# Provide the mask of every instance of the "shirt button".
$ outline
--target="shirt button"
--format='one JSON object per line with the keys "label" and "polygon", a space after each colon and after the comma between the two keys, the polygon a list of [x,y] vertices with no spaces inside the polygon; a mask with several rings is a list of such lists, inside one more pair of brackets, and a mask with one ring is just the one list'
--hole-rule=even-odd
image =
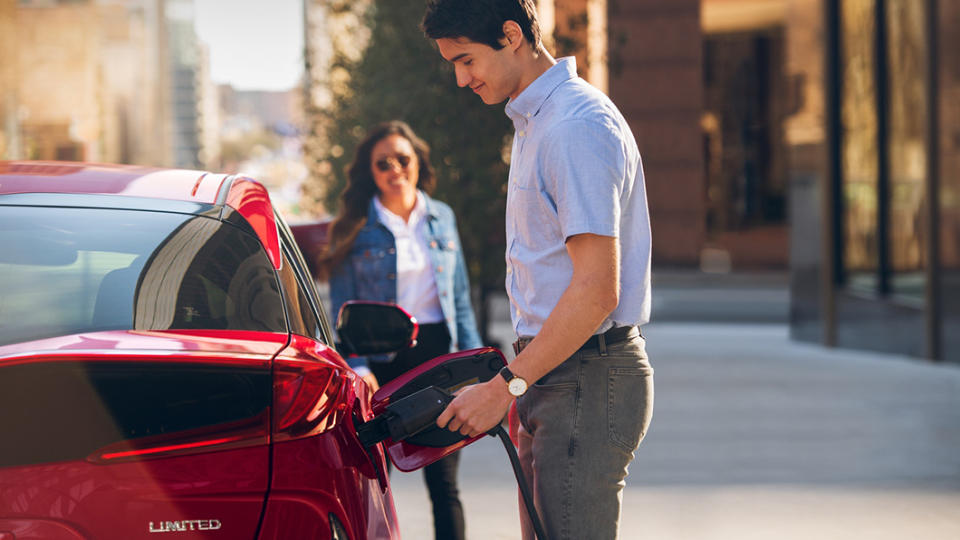
{"label": "shirt button", "polygon": [[521,130],[521,132],[520,130],[518,134],[521,138],[522,137],[525,135],[525,131]]}
{"label": "shirt button", "polygon": [[386,279],[392,280],[396,279],[396,274],[392,273],[388,273],[386,277],[388,278]]}
{"label": "shirt button", "polygon": [[512,267],[508,267],[506,271],[507,271],[507,274],[511,274],[512,272]]}
{"label": "shirt button", "polygon": [[430,247],[434,249],[438,247],[438,245],[436,241],[435,240],[430,242]]}
{"label": "shirt button", "polygon": [[444,269],[443,266],[439,266],[438,265],[437,270],[438,273],[443,272]]}
{"label": "shirt button", "polygon": [[525,115],[525,117],[529,118],[531,117],[531,113],[530,112],[526,112]]}
{"label": "shirt button", "polygon": [[388,248],[388,253],[392,255],[396,253],[396,249],[394,248],[390,248],[389,250]]}

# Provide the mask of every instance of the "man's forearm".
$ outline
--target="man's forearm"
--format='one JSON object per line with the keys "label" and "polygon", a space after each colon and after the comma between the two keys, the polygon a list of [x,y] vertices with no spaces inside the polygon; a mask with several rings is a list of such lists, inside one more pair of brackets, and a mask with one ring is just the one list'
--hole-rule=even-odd
{"label": "man's forearm", "polygon": [[511,370],[518,376],[522,377],[531,384],[552,370],[575,352],[596,330],[616,307],[616,303],[601,300],[609,296],[609,285],[593,282],[573,282],[563,294],[538,334],[511,364]]}
{"label": "man's forearm", "polygon": [[[573,261],[574,271],[570,284],[561,296],[541,330],[533,340],[511,364],[512,372],[532,384],[574,353],[589,337],[616,307],[618,302],[619,253],[615,238],[592,235],[572,237],[567,243],[567,249]],[[437,426],[471,436],[485,432],[502,420],[514,398],[500,376],[489,381],[463,388],[437,420]]]}
{"label": "man's forearm", "polygon": [[532,383],[546,374],[574,353],[597,329],[618,305],[619,252],[615,238],[584,235],[569,239],[567,247],[574,264],[574,273],[570,284],[561,296],[545,322],[541,330],[511,364],[513,373]]}

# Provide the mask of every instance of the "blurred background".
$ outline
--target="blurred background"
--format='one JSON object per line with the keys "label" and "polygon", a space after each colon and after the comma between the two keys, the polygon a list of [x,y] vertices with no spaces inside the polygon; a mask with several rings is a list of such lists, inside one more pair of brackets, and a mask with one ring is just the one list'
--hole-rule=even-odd
{"label": "blurred background", "polygon": [[[644,159],[655,238],[654,265],[711,280],[732,273],[765,272],[767,281],[793,293],[787,316],[795,339],[960,361],[960,300],[960,217],[960,182],[953,173],[960,164],[960,56],[960,5],[952,0],[540,0],[545,42],[555,56],[576,55],[581,75],[613,98],[634,128]],[[329,0],[0,0],[0,156],[7,159],[55,159],[127,163],[243,172],[264,181],[290,221],[321,220],[335,212],[344,169],[366,127],[390,117],[406,119],[432,146],[441,181],[440,193],[459,213],[484,328],[490,323],[488,297],[501,288],[503,264],[495,254],[503,244],[500,222],[511,129],[503,114],[455,88],[452,75],[417,29],[423,3],[417,0],[384,2]]]}
{"label": "blurred background", "polygon": [[[633,128],[643,156],[653,232],[653,322],[644,329],[657,373],[657,411],[625,495],[624,538],[960,538],[960,267],[960,0],[538,0],[545,45],[556,56],[576,55],[581,76],[611,96]],[[508,349],[513,338],[503,286],[503,212],[512,128],[501,107],[489,107],[455,85],[453,73],[418,29],[423,0],[0,0],[0,158],[112,162],[245,173],[264,183],[289,222],[322,222],[335,213],[346,167],[368,126],[387,119],[404,119],[432,146],[440,196],[457,214],[485,341]],[[471,446],[462,472],[470,535],[479,538],[516,538],[514,488],[500,449]],[[430,535],[428,502],[417,475],[393,475],[404,535],[418,539]]]}
{"label": "blurred background", "polygon": [[[576,55],[581,76],[610,95],[634,129],[644,160],[654,234],[654,264],[661,285],[679,284],[680,294],[659,298],[659,316],[669,318],[701,284],[753,284],[783,298],[781,312],[763,312],[789,324],[794,339],[960,362],[960,141],[960,4],[955,0],[539,0],[545,43],[555,56]],[[502,289],[502,212],[511,128],[499,107],[487,107],[455,87],[452,74],[417,28],[423,5],[420,0],[273,0],[0,0],[0,158],[111,162],[243,172],[264,182],[290,222],[325,220],[335,212],[347,162],[366,127],[387,118],[404,118],[432,145],[441,183],[438,194],[458,212],[483,328],[490,326],[490,298]],[[741,306],[705,302],[705,312],[738,313]]]}

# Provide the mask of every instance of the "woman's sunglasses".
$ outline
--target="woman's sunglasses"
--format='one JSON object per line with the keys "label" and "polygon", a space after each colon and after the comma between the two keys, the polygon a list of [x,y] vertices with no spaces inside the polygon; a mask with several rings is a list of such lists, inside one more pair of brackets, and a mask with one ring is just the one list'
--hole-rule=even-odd
{"label": "woman's sunglasses", "polygon": [[392,169],[395,163],[399,165],[401,169],[406,169],[410,164],[411,160],[411,156],[403,154],[396,154],[398,155],[381,158],[376,161],[375,165],[379,171],[386,172]]}

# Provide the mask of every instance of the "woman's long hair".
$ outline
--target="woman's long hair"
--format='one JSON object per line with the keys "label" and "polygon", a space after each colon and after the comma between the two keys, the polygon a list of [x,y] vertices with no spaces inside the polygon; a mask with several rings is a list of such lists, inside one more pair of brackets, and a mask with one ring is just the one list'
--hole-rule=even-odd
{"label": "woman's long hair", "polygon": [[327,281],[336,268],[340,265],[349,253],[356,237],[365,224],[370,201],[378,192],[371,170],[371,157],[374,146],[383,139],[394,134],[401,135],[412,144],[419,163],[419,173],[417,187],[428,194],[432,194],[436,184],[435,174],[429,160],[430,149],[428,145],[415,134],[407,123],[395,120],[378,124],[369,130],[367,135],[357,148],[352,162],[347,168],[347,184],[340,198],[340,210],[331,225],[327,248],[318,258],[317,264],[318,280]]}

